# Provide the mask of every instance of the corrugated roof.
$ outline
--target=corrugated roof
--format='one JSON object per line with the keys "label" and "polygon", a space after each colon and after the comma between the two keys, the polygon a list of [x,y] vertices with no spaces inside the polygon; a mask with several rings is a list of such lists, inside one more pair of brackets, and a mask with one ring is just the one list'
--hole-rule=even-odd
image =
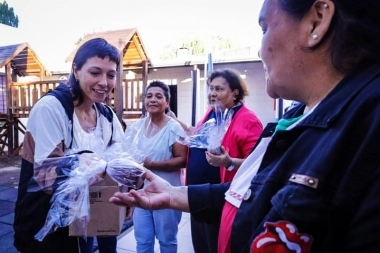
{"label": "corrugated roof", "polygon": [[147,54],[147,52],[143,44],[140,36],[136,28],[129,29],[117,30],[103,32],[99,32],[86,35],[77,46],[66,59],[66,62],[72,62],[78,48],[87,41],[94,38],[102,38],[106,40],[111,44],[117,48],[123,55],[123,64],[124,68],[133,67],[137,67],[141,66],[142,61],[148,61],[148,64],[151,64],[150,59]]}
{"label": "corrugated roof", "polygon": [[29,75],[33,75],[40,76],[41,70],[45,70],[45,75],[52,75],[41,62],[37,55],[33,50],[28,43],[22,43],[20,44],[16,44],[4,46],[0,46],[0,68],[4,67],[6,64],[11,63],[12,69],[20,76]]}

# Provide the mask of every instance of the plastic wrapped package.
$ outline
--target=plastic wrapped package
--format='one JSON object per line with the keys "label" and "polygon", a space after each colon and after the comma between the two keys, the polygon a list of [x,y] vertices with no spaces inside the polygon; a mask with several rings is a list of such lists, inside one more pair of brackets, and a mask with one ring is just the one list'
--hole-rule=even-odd
{"label": "plastic wrapped package", "polygon": [[141,188],[143,184],[145,179],[146,171],[144,167],[139,164],[129,157],[122,157],[114,159],[108,162],[106,172],[113,180],[122,185],[132,188],[136,189]]}
{"label": "plastic wrapped package", "polygon": [[[116,143],[114,144],[104,152],[103,157],[108,161],[107,165],[106,172],[114,181],[129,188],[137,189],[141,187],[145,179],[146,170],[141,164],[146,155],[137,148],[138,147],[127,143]],[[126,140],[130,141],[130,138],[126,138]]]}
{"label": "plastic wrapped package", "polygon": [[[87,140],[83,135],[76,138],[80,140],[86,140],[85,148],[90,148],[92,151],[74,149],[68,150],[66,156],[53,158],[48,158],[34,164],[34,176],[28,186],[28,192],[44,191],[48,193],[53,194],[50,203],[50,208],[44,225],[34,237],[41,242],[47,234],[54,232],[57,228],[69,226],[74,220],[77,226],[82,227],[85,232],[90,219],[89,191],[89,187],[100,180],[107,173],[111,179],[121,185],[124,185],[130,188],[140,188],[144,182],[145,176],[145,169],[139,163],[144,158],[144,154],[135,148],[133,144],[129,143],[130,139],[126,139],[124,143],[116,142],[109,146],[105,147],[102,141],[93,134]],[[80,133],[75,133],[75,136],[80,135]],[[84,233],[84,237],[88,236]],[[93,152],[94,149],[97,153]]]}
{"label": "plastic wrapped package", "polygon": [[180,144],[185,145],[192,148],[207,148],[208,146],[208,135],[209,137],[211,131],[214,127],[216,123],[215,119],[210,119],[203,124],[193,132],[193,133],[182,136],[178,136],[178,140],[176,141],[180,143]]}
{"label": "plastic wrapped package", "polygon": [[199,127],[192,133],[185,136],[178,136],[178,142],[191,148],[199,148],[206,149],[214,154],[220,154],[221,150],[220,148],[222,139],[224,135],[228,128],[232,118],[232,110],[227,111],[223,105],[219,102],[215,102],[213,112],[215,116],[214,118],[208,120]]}
{"label": "plastic wrapped package", "polygon": [[213,126],[210,130],[209,134],[207,137],[207,144],[208,142],[207,150],[211,153],[216,155],[220,155],[221,153],[221,143],[224,136],[226,132],[227,131],[232,118],[233,113],[231,109],[227,112],[223,111],[216,112],[217,115],[215,124]]}
{"label": "plastic wrapped package", "polygon": [[[107,163],[93,153],[86,153],[78,155],[73,155],[66,157],[49,158],[39,165],[35,165],[35,175],[46,175],[44,176],[34,177],[34,181],[39,185],[41,190],[46,190],[55,189],[54,193],[50,202],[51,206],[48,213],[45,224],[35,236],[36,240],[42,241],[45,236],[60,227],[66,227],[75,220],[80,220],[84,228],[90,218],[89,213],[89,195],[88,187],[92,184],[100,180],[104,174]],[[27,190],[36,191],[35,185],[31,185],[35,186]],[[56,173],[52,173],[53,169],[52,165],[56,165],[55,170]],[[62,168],[58,165],[64,165]]]}

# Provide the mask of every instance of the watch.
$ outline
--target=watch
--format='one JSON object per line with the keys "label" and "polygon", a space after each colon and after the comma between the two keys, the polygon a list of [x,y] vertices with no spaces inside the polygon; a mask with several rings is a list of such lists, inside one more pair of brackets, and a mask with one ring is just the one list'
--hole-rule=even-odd
{"label": "watch", "polygon": [[229,165],[226,169],[229,171],[230,171],[234,170],[236,163],[234,158],[231,158],[231,162],[230,167]]}

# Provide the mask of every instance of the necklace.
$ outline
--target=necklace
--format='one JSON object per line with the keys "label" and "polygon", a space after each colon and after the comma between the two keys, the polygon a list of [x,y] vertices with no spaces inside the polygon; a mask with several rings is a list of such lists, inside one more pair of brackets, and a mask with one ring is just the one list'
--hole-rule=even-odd
{"label": "necklace", "polygon": [[94,129],[96,128],[97,118],[96,111],[97,110],[93,109],[88,113],[85,113],[85,112],[81,110],[75,109],[75,114],[76,114],[81,127],[84,131],[89,133],[90,132],[94,131]]}

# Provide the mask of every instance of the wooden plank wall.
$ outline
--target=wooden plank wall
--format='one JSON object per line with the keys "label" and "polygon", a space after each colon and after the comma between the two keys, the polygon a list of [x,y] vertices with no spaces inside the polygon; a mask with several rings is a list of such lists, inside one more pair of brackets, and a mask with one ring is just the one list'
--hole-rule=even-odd
{"label": "wooden plank wall", "polygon": [[[47,92],[57,87],[61,81],[59,80],[53,80],[49,81],[42,81],[27,83],[13,82],[10,86],[10,94],[6,94],[11,96],[11,104],[7,107],[13,111],[12,112],[15,117],[27,117],[34,104]],[[122,85],[122,91],[123,118],[127,118],[131,117],[133,118],[141,116],[142,108],[143,84],[143,79],[137,79],[132,80],[128,79],[124,79]],[[114,99],[117,92],[116,88],[113,93],[110,94],[110,102],[108,103],[115,111],[114,104]]]}
{"label": "wooden plank wall", "polygon": [[33,106],[38,100],[40,98],[44,95],[50,90],[56,88],[59,84],[60,80],[55,80],[53,81],[43,81],[28,83],[13,82],[11,85],[10,90],[11,101],[11,105],[9,107],[13,113],[17,117],[27,117],[30,111]]}

